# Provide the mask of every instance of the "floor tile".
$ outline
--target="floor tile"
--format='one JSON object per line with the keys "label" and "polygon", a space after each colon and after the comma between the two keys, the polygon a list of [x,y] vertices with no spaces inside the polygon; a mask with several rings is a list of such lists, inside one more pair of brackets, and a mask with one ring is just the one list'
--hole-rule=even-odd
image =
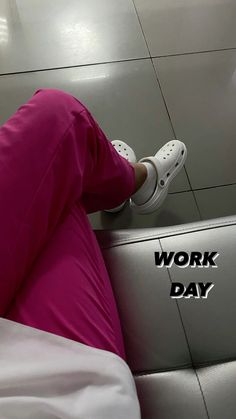
{"label": "floor tile", "polygon": [[[134,61],[87,66],[76,68],[36,72],[18,75],[0,76],[0,82],[1,99],[0,106],[0,123],[6,121],[15,110],[31,96],[36,89],[43,87],[52,87],[65,90],[76,96],[88,107],[99,123],[109,139],[122,139],[131,145],[134,149],[138,160],[142,157],[152,155],[167,141],[174,138],[169,120],[156,79],[154,71],[150,60],[139,60]],[[183,169],[171,185],[170,192],[184,191],[190,188],[185,172]]]}
{"label": "floor tile", "polygon": [[231,215],[236,214],[236,185],[232,185],[230,186],[220,187],[195,191],[195,196],[203,219],[209,219]]}
{"label": "floor tile", "polygon": [[156,56],[201,51],[212,50],[236,47],[236,27],[235,23],[236,7],[236,2],[232,0],[159,0],[134,0],[149,47],[152,56]]}
{"label": "floor tile", "polygon": [[89,217],[92,227],[97,230],[102,229],[112,230],[117,229],[136,228],[157,227],[175,225],[196,221],[199,221],[200,217],[194,200],[192,192],[181,192],[183,193],[169,194],[162,207],[158,210],[151,214],[145,215],[138,215],[133,213],[127,203],[125,208],[117,214],[107,213],[103,211],[91,214],[89,214]]}
{"label": "floor tile", "polygon": [[188,145],[188,157],[186,163],[187,170],[193,189],[235,183],[236,179],[235,160],[236,146],[236,52],[233,50],[155,59],[155,65],[177,138],[181,139]]}
{"label": "floor tile", "polygon": [[32,1],[26,0],[0,0],[0,74],[5,73],[84,64],[145,57],[149,56],[140,25],[133,5],[132,0],[99,0],[99,6],[97,0],[67,0],[36,0]]}

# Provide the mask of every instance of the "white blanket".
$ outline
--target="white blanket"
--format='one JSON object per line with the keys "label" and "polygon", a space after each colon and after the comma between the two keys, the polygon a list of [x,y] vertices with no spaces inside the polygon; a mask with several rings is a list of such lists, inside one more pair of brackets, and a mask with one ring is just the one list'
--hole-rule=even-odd
{"label": "white blanket", "polygon": [[133,377],[128,365],[118,356],[110,352],[90,347],[86,345],[7,320],[0,318],[0,419],[54,419],[58,418],[73,419],[141,419],[140,409]]}

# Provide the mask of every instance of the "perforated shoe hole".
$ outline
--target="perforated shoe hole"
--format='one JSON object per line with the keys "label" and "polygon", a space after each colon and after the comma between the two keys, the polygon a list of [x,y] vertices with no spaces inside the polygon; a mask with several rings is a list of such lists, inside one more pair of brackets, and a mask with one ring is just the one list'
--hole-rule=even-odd
{"label": "perforated shoe hole", "polygon": [[179,164],[178,161],[175,165],[176,168]]}
{"label": "perforated shoe hole", "polygon": [[170,173],[167,173],[167,177],[169,177]]}
{"label": "perforated shoe hole", "polygon": [[182,150],[181,154],[183,155],[184,154],[184,150]]}

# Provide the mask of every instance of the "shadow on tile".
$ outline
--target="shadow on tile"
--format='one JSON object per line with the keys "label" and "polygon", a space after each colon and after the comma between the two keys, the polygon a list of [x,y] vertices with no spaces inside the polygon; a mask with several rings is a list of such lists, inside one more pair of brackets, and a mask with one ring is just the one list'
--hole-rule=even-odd
{"label": "shadow on tile", "polygon": [[134,214],[131,210],[127,201],[126,207],[121,212],[114,214],[104,212],[104,211],[91,214],[88,215],[93,229],[102,229],[106,230],[119,229],[140,228],[164,226],[176,225],[200,220],[200,218],[197,207],[194,200],[193,193],[191,192],[182,192],[184,193],[173,194],[169,194],[163,206],[153,214],[143,215]]}

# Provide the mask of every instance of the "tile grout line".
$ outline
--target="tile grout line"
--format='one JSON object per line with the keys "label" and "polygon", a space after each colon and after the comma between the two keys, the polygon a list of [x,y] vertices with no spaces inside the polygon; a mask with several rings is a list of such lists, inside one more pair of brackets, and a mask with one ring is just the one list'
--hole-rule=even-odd
{"label": "tile grout line", "polygon": [[[145,57],[141,57],[135,58],[135,57],[117,60],[109,61],[104,61],[92,63],[78,64],[63,66],[53,67],[47,68],[43,68],[28,70],[22,70],[4,73],[0,73],[0,77],[7,76],[25,74],[31,73],[48,71],[63,70],[74,68],[86,67],[99,65],[103,65],[117,63],[136,61],[147,60],[158,59],[172,57],[179,57],[189,55],[194,55],[207,53],[211,53],[225,51],[231,51],[236,50],[236,47],[222,48],[222,49],[195,51],[191,52],[162,55],[151,55],[151,54],[149,49],[147,45],[149,56]],[[145,37],[146,46],[147,42]]]}
{"label": "tile grout line", "polygon": [[236,182],[231,182],[233,183],[223,184],[217,185],[204,187],[200,188],[194,188],[193,191],[200,191],[208,189],[220,188],[221,187],[236,186]]}
{"label": "tile grout line", "polygon": [[133,4],[134,10],[141,29],[144,40],[149,54],[150,59],[151,58],[151,54],[147,41],[142,25],[141,20],[138,13],[137,8],[135,4],[134,0],[131,0]]}
{"label": "tile grout line", "polygon": [[28,70],[17,71],[13,72],[9,72],[0,74],[0,77],[5,76],[33,73],[60,70],[72,69],[73,68],[78,68],[103,65],[127,62],[135,61],[150,60],[151,56],[146,57],[132,58],[116,60],[112,61],[108,61],[92,63],[81,64],[64,66],[55,67],[38,69]]}
{"label": "tile grout line", "polygon": [[[155,76],[156,76],[157,83],[159,87],[164,105],[167,113],[172,130],[175,139],[177,139],[176,133],[174,127],[166,100],[164,94],[159,77],[158,76],[158,72],[155,66],[153,61],[153,57],[151,56],[151,52],[146,38],[142,25],[136,6],[134,0],[132,0],[134,7],[142,32],[150,57]],[[193,198],[195,203],[200,220],[202,220],[202,215],[194,192],[190,181],[189,175],[188,175],[186,167],[184,165],[184,168],[187,178],[189,184],[191,189]]]}
{"label": "tile grout line", "polygon": [[194,190],[192,190],[193,197],[198,211],[200,220],[203,221],[203,217],[199,206],[198,203],[196,196],[194,192]]}
{"label": "tile grout line", "polygon": [[163,58],[174,57],[190,55],[194,55],[210,53],[225,51],[232,51],[236,50],[236,47],[227,47],[225,48],[212,49],[206,50],[194,51],[175,53],[173,53],[161,55],[156,55],[150,56],[153,58]]}
{"label": "tile grout line", "polygon": [[[161,94],[164,104],[171,126],[174,137],[177,139],[170,115],[168,107],[162,90],[160,83],[153,61],[153,57],[151,57],[151,54],[146,37],[142,26],[141,22],[134,0],[132,0],[134,7],[141,29],[146,45],[147,48],[150,56],[150,58],[154,72]],[[190,185],[191,187],[191,184]]]}
{"label": "tile grout line", "polygon": [[197,210],[201,221],[202,220],[203,220],[202,214],[200,210],[200,208],[198,204],[196,196],[192,187],[188,173],[185,166],[184,166],[187,178],[191,188],[194,201],[195,201],[195,206],[196,204]]}
{"label": "tile grout line", "polygon": [[[236,182],[232,182],[234,183],[222,184],[218,185],[210,186],[199,188],[187,189],[174,192],[169,192],[169,194],[176,194],[186,192],[194,192],[206,190],[210,189],[223,188],[231,186],[236,186]],[[187,172],[186,175],[187,176],[188,176]]]}

